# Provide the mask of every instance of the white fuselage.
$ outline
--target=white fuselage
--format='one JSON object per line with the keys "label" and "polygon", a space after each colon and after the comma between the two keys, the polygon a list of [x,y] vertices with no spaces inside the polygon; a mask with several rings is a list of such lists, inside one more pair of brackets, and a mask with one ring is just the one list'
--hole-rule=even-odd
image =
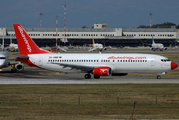
{"label": "white fuselage", "polygon": [[96,43],[96,45],[95,43],[93,47],[97,49],[102,50],[103,49],[103,45],[101,44]]}
{"label": "white fuselage", "polygon": [[148,54],[99,54],[94,54],[78,53],[74,54],[68,53],[62,54],[58,53],[60,54],[29,54],[29,60],[35,65],[41,68],[50,70],[54,71],[65,72],[71,72],[80,71],[69,67],[60,66],[60,63],[68,64],[71,65],[82,66],[99,67],[106,66],[111,68],[113,73],[157,73],[166,72],[171,70],[171,61],[167,61],[167,58],[163,57],[163,56]]}
{"label": "white fuselage", "polygon": [[11,43],[9,46],[9,49],[15,48],[13,49],[18,50],[18,44]]}
{"label": "white fuselage", "polygon": [[157,49],[162,49],[160,50],[164,49],[164,45],[160,43],[154,43],[156,44],[152,44],[152,48]]}

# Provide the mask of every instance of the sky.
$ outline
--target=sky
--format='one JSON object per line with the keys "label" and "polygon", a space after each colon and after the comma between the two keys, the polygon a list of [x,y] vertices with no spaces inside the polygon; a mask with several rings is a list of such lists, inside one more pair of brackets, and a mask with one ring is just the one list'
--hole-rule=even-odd
{"label": "sky", "polygon": [[43,13],[42,18],[42,28],[56,28],[56,15],[59,15],[58,20],[58,28],[64,28],[64,5],[67,4],[66,13],[66,28],[81,28],[85,26],[89,28],[93,27],[94,24],[98,23],[105,23],[107,26],[107,28],[136,28],[141,25],[145,25],[150,26],[150,17],[149,13],[152,13],[151,20],[152,25],[159,24],[167,22],[171,22],[177,25],[179,24],[179,0],[0,0],[0,28],[5,27],[13,27],[13,24],[20,24],[28,28],[40,28],[40,13]]}

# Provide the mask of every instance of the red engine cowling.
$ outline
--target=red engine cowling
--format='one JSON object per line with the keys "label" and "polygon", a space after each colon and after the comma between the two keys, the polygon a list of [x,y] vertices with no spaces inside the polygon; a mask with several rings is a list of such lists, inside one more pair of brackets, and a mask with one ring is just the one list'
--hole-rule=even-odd
{"label": "red engine cowling", "polygon": [[94,74],[94,76],[108,76],[112,74],[111,68],[109,67],[97,67],[99,68],[95,68],[93,72]]}

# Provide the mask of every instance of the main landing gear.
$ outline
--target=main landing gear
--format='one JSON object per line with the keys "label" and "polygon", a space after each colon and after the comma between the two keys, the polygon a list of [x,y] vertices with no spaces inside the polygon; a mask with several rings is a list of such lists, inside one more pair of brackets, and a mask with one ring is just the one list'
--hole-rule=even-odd
{"label": "main landing gear", "polygon": [[[87,73],[89,74],[85,74],[84,78],[85,76],[85,79],[90,79],[91,78],[91,74]],[[94,76],[95,79],[99,79],[101,77],[99,76]]]}
{"label": "main landing gear", "polygon": [[161,76],[159,75],[157,75],[157,79],[161,79]]}
{"label": "main landing gear", "polygon": [[91,75],[89,74],[85,74],[84,78],[85,76],[85,79],[90,79],[91,77]]}

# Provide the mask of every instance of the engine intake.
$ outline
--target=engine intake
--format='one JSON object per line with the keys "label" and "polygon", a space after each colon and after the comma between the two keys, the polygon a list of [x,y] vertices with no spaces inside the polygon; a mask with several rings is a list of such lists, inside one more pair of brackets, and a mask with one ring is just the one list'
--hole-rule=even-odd
{"label": "engine intake", "polygon": [[111,68],[109,67],[97,67],[99,68],[94,68],[93,72],[94,74],[94,76],[108,76],[112,74]]}
{"label": "engine intake", "polygon": [[24,65],[20,63],[19,63],[15,65],[15,69],[18,71],[22,71],[24,69]]}

